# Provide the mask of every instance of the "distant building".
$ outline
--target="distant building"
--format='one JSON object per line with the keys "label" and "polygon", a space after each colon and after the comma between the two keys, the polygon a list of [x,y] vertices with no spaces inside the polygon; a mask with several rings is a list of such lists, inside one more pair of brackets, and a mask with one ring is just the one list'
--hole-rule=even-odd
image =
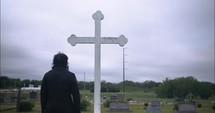
{"label": "distant building", "polygon": [[24,91],[30,92],[33,91],[40,91],[41,87],[41,85],[38,85],[38,87],[34,87],[34,85],[33,84],[29,84],[29,87],[22,87],[21,90]]}

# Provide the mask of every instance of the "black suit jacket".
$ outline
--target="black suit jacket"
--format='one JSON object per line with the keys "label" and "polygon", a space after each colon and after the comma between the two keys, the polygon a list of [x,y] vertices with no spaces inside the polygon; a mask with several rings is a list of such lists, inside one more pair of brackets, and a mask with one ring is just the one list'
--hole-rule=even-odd
{"label": "black suit jacket", "polygon": [[67,68],[59,67],[55,67],[55,68],[51,70],[45,74],[42,81],[41,92],[41,101],[42,113],[80,113],[80,95],[75,74],[69,71],[68,70]]}

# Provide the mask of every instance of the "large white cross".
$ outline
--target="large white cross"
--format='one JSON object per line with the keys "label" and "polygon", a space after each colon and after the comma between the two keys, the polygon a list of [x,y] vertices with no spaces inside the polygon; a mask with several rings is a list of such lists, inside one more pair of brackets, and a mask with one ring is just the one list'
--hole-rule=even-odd
{"label": "large white cross", "polygon": [[95,44],[95,67],[94,74],[95,74],[94,78],[95,82],[94,87],[94,113],[100,113],[101,111],[100,105],[101,101],[100,99],[101,83],[100,85],[101,77],[101,57],[101,44],[119,44],[122,48],[128,41],[128,39],[123,35],[118,36],[120,37],[101,37],[101,21],[104,17],[104,16],[101,11],[97,11],[97,12],[92,15],[92,16],[95,21],[95,37],[77,37],[73,34],[66,40],[73,46],[74,46],[79,43],[80,44]]}

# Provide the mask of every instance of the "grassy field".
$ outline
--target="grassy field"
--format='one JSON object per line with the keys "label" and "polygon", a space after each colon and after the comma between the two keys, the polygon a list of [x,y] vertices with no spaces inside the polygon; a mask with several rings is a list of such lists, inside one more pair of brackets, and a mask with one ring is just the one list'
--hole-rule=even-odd
{"label": "grassy field", "polygon": [[[155,94],[151,92],[136,91],[136,92],[129,93],[125,93],[125,98],[130,98],[134,99],[134,102],[131,102],[129,107],[132,112],[133,113],[146,113],[146,111],[144,109],[144,102],[148,102],[147,103],[153,100],[159,100],[162,102],[164,101],[167,102],[162,105],[162,113],[173,113],[177,112],[173,110],[173,99],[161,99],[156,97],[156,94]],[[215,113],[215,112],[211,107],[211,101],[215,99],[213,98],[206,100],[194,100],[198,103],[199,103],[203,104],[201,108],[197,108],[197,112],[200,113]],[[1,110],[9,108],[15,108],[5,111],[1,111],[1,113],[16,113],[15,106],[15,104],[1,104],[0,110],[1,108]],[[94,100],[93,99],[93,93],[91,93],[88,91],[81,91],[82,98],[84,98],[90,101]],[[41,113],[40,103],[39,99],[36,101],[34,101],[35,106],[32,112],[27,112],[29,113]],[[87,111],[83,111],[82,113],[93,113],[93,104],[91,104]],[[102,93],[101,96],[104,97],[104,96],[109,97],[117,94],[115,93]],[[101,113],[109,113],[111,112],[108,112],[108,108],[105,108],[102,104],[101,107]],[[113,112],[116,113],[121,113],[119,112]],[[103,98],[102,101],[103,102],[104,102]],[[25,113],[27,113],[26,112],[22,112]],[[20,111],[19,113],[21,113]]]}

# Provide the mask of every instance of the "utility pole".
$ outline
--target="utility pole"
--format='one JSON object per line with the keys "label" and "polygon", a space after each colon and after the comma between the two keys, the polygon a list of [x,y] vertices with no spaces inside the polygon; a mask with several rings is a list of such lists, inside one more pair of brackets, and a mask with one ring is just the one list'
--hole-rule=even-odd
{"label": "utility pole", "polygon": [[84,92],[85,90],[85,71],[84,73]]}
{"label": "utility pole", "polygon": [[125,49],[127,48],[123,48],[123,92],[125,92]]}

